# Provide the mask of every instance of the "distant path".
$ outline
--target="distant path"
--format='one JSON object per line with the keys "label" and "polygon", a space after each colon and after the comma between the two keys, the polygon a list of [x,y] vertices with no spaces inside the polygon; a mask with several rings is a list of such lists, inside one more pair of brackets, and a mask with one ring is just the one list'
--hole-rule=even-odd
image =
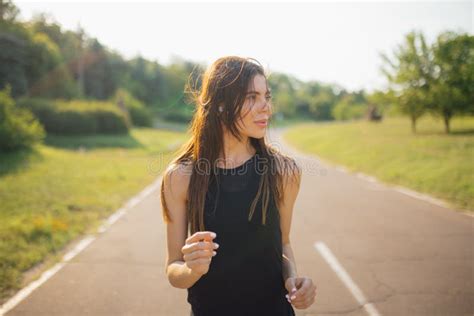
{"label": "distant path", "polygon": [[[317,159],[291,152],[303,164],[304,172],[301,189],[295,206],[291,237],[299,274],[310,276],[318,287],[317,301],[309,310],[296,310],[298,315],[474,315],[472,299],[474,295],[473,268],[473,218],[409,196],[321,163]],[[5,315],[68,315],[92,315],[96,316],[139,315],[188,316],[190,307],[186,301],[186,290],[170,287],[165,274],[166,238],[165,227],[162,221],[158,188],[155,184],[141,199],[129,204],[130,208],[81,252],[64,265],[61,269]],[[281,129],[268,131],[273,143],[287,153],[291,148],[281,142]]]}

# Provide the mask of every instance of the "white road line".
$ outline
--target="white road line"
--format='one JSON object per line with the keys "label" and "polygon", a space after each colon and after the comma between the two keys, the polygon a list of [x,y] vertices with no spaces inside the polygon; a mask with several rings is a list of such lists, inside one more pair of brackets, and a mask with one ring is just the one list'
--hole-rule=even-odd
{"label": "white road line", "polygon": [[0,308],[0,315],[4,316],[3,315],[13,308],[34,291],[38,287],[45,282],[65,265],[65,262],[60,262],[50,269],[46,271],[42,274],[40,278],[32,282],[27,286],[19,291]]}
{"label": "white road line", "polygon": [[[71,250],[62,257],[62,261],[58,263],[51,268],[43,272],[39,279],[32,282],[18,292],[0,307],[0,316],[3,316],[17,305],[61,269],[73,258],[82,251],[98,237],[90,235],[84,238]],[[107,218],[96,232],[100,233],[104,233],[120,218],[128,211],[160,187],[162,178],[160,175],[153,183],[148,186],[138,194],[127,201],[124,206],[120,208]]]}
{"label": "white road line", "polygon": [[367,312],[371,316],[379,316],[380,314],[372,303],[369,303],[365,296],[359,287],[355,283],[330,250],[325,244],[324,242],[319,241],[314,244],[314,246],[320,253],[348,289],[356,299],[360,305],[362,305]]}
{"label": "white road line", "polygon": [[73,249],[63,256],[62,261],[63,262],[67,262],[71,260],[73,258],[79,253],[86,248],[90,243],[94,241],[96,237],[91,235],[90,235],[81,240]]}

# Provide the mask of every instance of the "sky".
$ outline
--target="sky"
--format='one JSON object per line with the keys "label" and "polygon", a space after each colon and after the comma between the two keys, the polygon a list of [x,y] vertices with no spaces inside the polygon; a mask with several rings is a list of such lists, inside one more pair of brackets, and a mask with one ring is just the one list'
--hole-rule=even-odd
{"label": "sky", "polygon": [[162,2],[149,0],[133,1],[129,0],[75,1],[14,1],[20,10],[20,18],[29,19],[36,13],[49,13],[64,29],[75,30],[80,24],[89,36],[98,38],[101,43],[129,58],[139,55],[165,65],[171,63],[173,56],[209,65],[219,57],[230,55],[256,58],[268,72],[283,72],[305,81],[314,80],[330,84],[337,84],[351,91],[362,89],[369,91],[386,88],[387,81],[380,71],[382,63],[380,53],[390,54],[403,40],[405,34],[413,30],[422,31],[430,44],[441,31],[449,30],[473,34],[474,1],[347,1],[280,2],[272,1],[252,2],[248,1],[236,2],[223,1],[215,2],[182,1]]}

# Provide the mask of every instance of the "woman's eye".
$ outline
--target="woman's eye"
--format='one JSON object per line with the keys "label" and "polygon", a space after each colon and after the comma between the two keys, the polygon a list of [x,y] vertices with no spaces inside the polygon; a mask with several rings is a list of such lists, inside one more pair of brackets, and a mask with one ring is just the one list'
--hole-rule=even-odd
{"label": "woman's eye", "polygon": [[[266,96],[265,98],[268,100],[272,99],[272,96],[270,95]],[[255,99],[257,97],[253,96],[250,96],[247,98],[251,99]]]}

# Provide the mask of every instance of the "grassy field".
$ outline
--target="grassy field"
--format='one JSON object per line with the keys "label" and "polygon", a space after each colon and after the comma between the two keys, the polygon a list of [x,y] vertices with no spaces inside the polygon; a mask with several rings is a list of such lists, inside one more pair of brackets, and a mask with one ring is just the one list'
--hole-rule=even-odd
{"label": "grassy field", "polygon": [[44,144],[36,146],[33,150],[0,155],[0,299],[4,298],[23,285],[25,281],[24,275],[37,268],[40,263],[47,261],[54,262],[61,259],[60,252],[73,239],[85,233],[95,232],[102,220],[120,207],[132,196],[139,192],[158,177],[178,145],[184,140],[186,135],[182,132],[150,129],[133,129],[129,135],[125,136],[52,137],[48,137]]}
{"label": "grassy field", "polygon": [[325,160],[346,166],[350,171],[358,171],[372,175],[384,182],[403,186],[445,200],[453,207],[462,209],[473,215],[474,203],[474,117],[454,118],[451,123],[451,134],[445,134],[442,122],[429,117],[421,118],[417,125],[417,134],[412,134],[408,118],[389,118],[380,123],[375,123],[366,121],[324,124],[312,123],[299,124],[289,129],[284,135],[286,141],[303,151],[315,154]]}

